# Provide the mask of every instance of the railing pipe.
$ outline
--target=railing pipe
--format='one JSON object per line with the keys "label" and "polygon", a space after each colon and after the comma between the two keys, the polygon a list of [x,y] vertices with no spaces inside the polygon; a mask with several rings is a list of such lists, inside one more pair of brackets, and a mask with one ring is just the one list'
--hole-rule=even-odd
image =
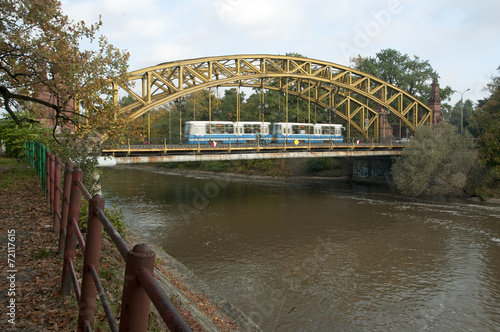
{"label": "railing pipe", "polygon": [[63,254],[65,241],[67,230],[67,226],[69,210],[70,199],[71,187],[73,171],[73,165],[72,161],[68,160],[65,165],[64,181],[63,198],[61,216],[60,233],[59,240],[58,253],[59,255]]}
{"label": "railing pipe", "polygon": [[92,198],[92,197],[84,185],[82,181],[83,181],[83,177],[82,180],[76,182],[78,186],[83,194],[83,195],[89,202]]}
{"label": "railing pipe", "polygon": [[[67,222],[67,230],[64,248],[63,273],[62,278],[61,289],[62,295],[68,295],[71,289],[71,272],[69,268],[70,262],[73,263],[75,258],[76,240],[76,231],[73,226],[72,222]],[[83,172],[79,169],[75,169],[73,173],[71,184],[71,191],[68,218],[69,220],[73,219],[78,220],[79,216],[80,202],[82,193],[76,182],[81,181],[83,177]]]}
{"label": "railing pipe", "polygon": [[105,200],[98,194],[92,197],[89,203],[87,226],[86,243],[84,254],[81,300],[79,304],[78,331],[84,331],[84,322],[88,321],[93,330],[95,317],[96,295],[97,289],[92,276],[91,267],[92,265],[97,275],[99,266],[101,243],[102,225],[99,219],[95,213],[96,208],[104,211]]}
{"label": "railing pipe", "polygon": [[108,301],[105,295],[104,290],[102,286],[99,278],[94,266],[89,264],[89,268],[92,275],[93,280],[98,292],[99,296],[101,302],[110,326],[111,331],[113,332],[117,332],[120,330],[119,329],[112,311]]}
{"label": "railing pipe", "polygon": [[157,309],[170,331],[192,331],[188,324],[185,321],[172,303],[162,288],[157,283],[149,270],[141,268],[137,276],[140,283]]}
{"label": "railing pipe", "polygon": [[107,233],[111,238],[113,242],[117,247],[122,257],[126,260],[127,258],[127,254],[130,250],[130,249],[125,240],[121,236],[104,214],[103,210],[97,209],[96,214],[99,218],[102,223],[104,228]]}
{"label": "railing pipe", "polygon": [[75,294],[76,299],[78,303],[80,302],[81,294],[80,288],[78,282],[78,280],[75,269],[74,268],[73,261],[69,260],[68,263],[68,265],[70,273],[70,280],[73,286]]}
{"label": "railing pipe", "polygon": [[82,251],[85,252],[85,240],[84,240],[80,230],[79,229],[77,220],[73,218],[70,219],[75,235],[80,246]]}
{"label": "railing pipe", "polygon": [[120,331],[146,332],[148,323],[150,302],[151,301],[147,294],[141,286],[138,280],[138,274],[141,269],[145,269],[153,273],[155,260],[155,253],[146,244],[137,244],[127,255],[125,272],[124,285],[122,299],[120,327]]}

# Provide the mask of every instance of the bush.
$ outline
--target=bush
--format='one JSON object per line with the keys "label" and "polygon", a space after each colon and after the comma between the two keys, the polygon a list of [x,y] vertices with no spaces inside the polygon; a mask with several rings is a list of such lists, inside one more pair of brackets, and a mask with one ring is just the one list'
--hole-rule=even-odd
{"label": "bush", "polygon": [[418,128],[413,139],[409,143],[400,157],[395,159],[391,170],[397,189],[405,194],[415,196],[423,194],[462,195],[473,187],[477,187],[478,183],[472,186],[472,180],[476,180],[482,176],[478,176],[484,169],[480,163],[474,143],[469,135],[461,135],[454,126],[446,123],[434,127],[424,126]]}
{"label": "bush", "polygon": [[307,173],[311,173],[329,170],[332,168],[332,159],[330,158],[312,158],[306,160],[306,167]]}
{"label": "bush", "polygon": [[[126,229],[124,221],[124,216],[121,208],[117,208],[113,203],[111,209],[105,208],[105,214],[107,218],[113,226],[123,238],[126,236]],[[80,207],[79,222],[79,226],[81,231],[85,232],[87,228],[88,212],[89,203],[86,199],[82,199],[82,203]]]}

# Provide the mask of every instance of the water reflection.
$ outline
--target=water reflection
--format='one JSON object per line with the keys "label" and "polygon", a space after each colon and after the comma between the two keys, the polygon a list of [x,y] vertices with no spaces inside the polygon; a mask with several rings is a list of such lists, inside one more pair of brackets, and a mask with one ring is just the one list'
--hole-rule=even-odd
{"label": "water reflection", "polygon": [[256,180],[173,175],[157,170],[140,170],[129,168],[109,169],[102,189],[107,200],[123,208],[129,227],[157,243],[254,320],[266,331],[311,330],[439,330],[494,330],[500,325],[500,220],[498,207],[462,202],[413,200],[397,197],[378,187],[360,188],[336,181],[278,181],[266,179]]}

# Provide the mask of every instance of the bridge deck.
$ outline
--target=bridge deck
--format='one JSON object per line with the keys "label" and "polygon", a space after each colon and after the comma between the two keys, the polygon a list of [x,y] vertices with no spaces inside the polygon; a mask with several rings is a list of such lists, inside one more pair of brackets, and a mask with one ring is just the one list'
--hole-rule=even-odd
{"label": "bridge deck", "polygon": [[331,144],[319,143],[281,144],[274,143],[262,144],[219,144],[215,147],[208,145],[189,145],[185,144],[173,145],[166,144],[162,145],[125,145],[114,148],[106,148],[102,150],[104,156],[114,156],[117,164],[149,163],[224,160],[267,159],[298,158],[337,157],[386,156],[400,155],[405,144],[391,142],[390,144],[378,143],[335,143]]}

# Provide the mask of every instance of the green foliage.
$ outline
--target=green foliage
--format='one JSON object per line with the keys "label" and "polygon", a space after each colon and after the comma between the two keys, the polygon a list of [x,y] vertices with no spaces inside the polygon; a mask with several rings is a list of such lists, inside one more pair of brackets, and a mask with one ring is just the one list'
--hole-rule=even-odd
{"label": "green foliage", "polygon": [[415,196],[423,194],[462,195],[468,190],[472,190],[481,184],[470,182],[482,177],[477,175],[485,172],[479,160],[473,141],[469,135],[460,135],[454,126],[444,123],[437,127],[423,126],[418,128],[414,137],[405,148],[401,157],[395,159],[392,169],[393,178],[397,188],[404,194]]}
{"label": "green foliage", "polygon": [[41,249],[40,249],[36,255],[35,258],[38,259],[43,259],[49,256],[50,255],[50,251],[49,250]]}
{"label": "green foliage", "polygon": [[[83,125],[86,130],[106,128],[108,136],[115,130],[120,131],[122,118],[115,119],[114,114],[116,107],[112,97],[114,91],[109,79],[121,85],[127,85],[128,53],[122,52],[108,42],[106,37],[96,35],[103,22],[98,22],[89,26],[83,21],[75,22],[62,13],[61,4],[59,0],[6,0],[0,7],[1,26],[0,33],[0,55],[2,62],[0,69],[0,96],[3,106],[13,120],[21,126],[34,120],[21,111],[28,109],[32,112],[39,112],[42,117],[46,117],[49,108],[54,120],[54,130],[59,126],[63,127],[68,123],[78,126]],[[81,106],[86,110],[85,115],[74,109],[74,99],[79,98]],[[82,41],[91,45],[89,50],[81,49]]]}
{"label": "green foliage", "polygon": [[18,158],[24,156],[24,144],[31,140],[38,141],[44,141],[46,136],[47,138],[50,132],[48,128],[43,128],[34,122],[27,125],[21,126],[15,123],[15,121],[9,118],[2,118],[0,121],[0,139],[7,147],[7,152],[8,156],[14,157]]}
{"label": "green foliage", "polygon": [[[26,181],[29,179],[33,178],[36,174],[35,170],[26,163],[16,159],[10,158],[0,158],[0,189],[11,187],[9,186],[18,187],[20,181]],[[10,203],[6,199],[4,203]]]}
{"label": "green foliage", "polygon": [[74,169],[79,168],[84,172],[84,184],[91,193],[96,190],[98,182],[96,174],[97,158],[99,151],[98,147],[87,137],[79,137],[67,133],[59,134],[56,141],[50,128],[43,127],[38,123],[31,123],[20,126],[12,118],[4,118],[0,120],[0,138],[7,146],[8,155],[17,158],[24,156],[24,144],[30,141],[36,141],[45,144],[53,154],[60,158],[64,164],[70,158],[74,165]]}
{"label": "green foliage", "polygon": [[[471,119],[471,131],[478,139],[479,154],[482,161],[493,170],[497,179],[500,179],[500,76],[496,77],[493,77],[491,82],[488,86],[491,95],[483,101],[480,102],[480,106],[473,115]],[[500,66],[498,70],[500,71]]]}
{"label": "green foliage", "polygon": [[[364,58],[359,56],[350,60],[355,69],[365,72],[381,79],[405,91],[427,104],[431,91],[430,83],[434,77],[439,77],[438,73],[433,69],[428,60],[421,60],[417,55],[412,58],[408,55],[404,55],[394,49],[385,49],[375,54],[375,57],[368,57]],[[448,86],[440,89],[440,97],[444,100],[448,99],[454,91]]]}
{"label": "green foliage", "polygon": [[97,158],[100,154],[98,147],[89,138],[80,138],[74,135],[66,134],[58,137],[59,143],[50,138],[47,143],[50,149],[51,153],[60,158],[63,163],[70,159],[73,163],[73,169],[81,169],[84,175],[83,182],[88,191],[92,194],[97,191],[98,185],[98,172],[97,167],[98,163]]}
{"label": "green foliage", "polygon": [[462,106],[463,108],[463,126],[464,130],[469,127],[470,119],[474,111],[473,104],[472,100],[467,99],[463,104],[462,101],[458,101],[452,109],[451,112],[446,120],[451,124],[460,129],[462,125]]}
{"label": "green foliage", "polygon": [[232,172],[244,174],[277,176],[288,176],[292,175],[292,172],[285,160],[273,159],[265,159],[261,160],[246,160],[224,161],[191,162],[181,163],[163,163],[161,167],[183,169],[189,169],[213,172]]}
{"label": "green foliage", "polygon": [[[105,214],[107,218],[113,226],[118,232],[122,237],[126,236],[126,228],[124,220],[124,216],[121,208],[117,208],[117,206],[113,204],[111,209],[105,208]],[[86,199],[82,199],[82,203],[80,206],[79,221],[79,225],[80,229],[85,230],[87,229],[88,211],[89,204]]]}
{"label": "green foliage", "polygon": [[321,171],[327,170],[331,169],[332,165],[332,158],[311,158],[306,160],[306,165],[307,173],[311,173]]}

